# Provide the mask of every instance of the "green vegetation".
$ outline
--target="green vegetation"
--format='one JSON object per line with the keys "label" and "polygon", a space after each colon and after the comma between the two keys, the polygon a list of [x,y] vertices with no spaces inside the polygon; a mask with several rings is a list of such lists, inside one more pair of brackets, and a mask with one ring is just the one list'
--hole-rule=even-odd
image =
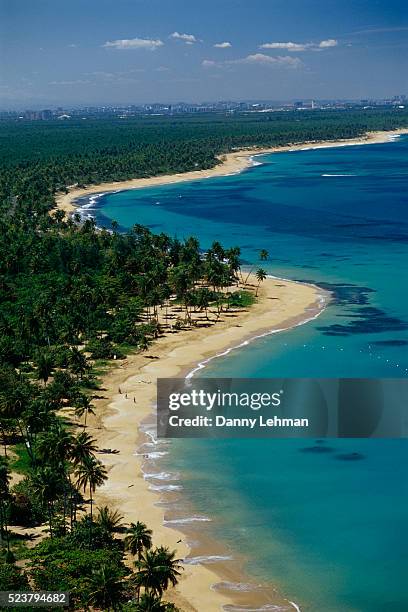
{"label": "green vegetation", "polygon": [[[0,460],[0,590],[25,589],[28,583],[36,589],[71,590],[73,609],[177,610],[162,601],[165,591],[178,581],[182,567],[170,550],[153,547],[151,530],[140,522],[123,527],[119,513],[107,508],[94,508],[94,493],[108,476],[97,456],[96,442],[86,431],[88,418],[94,413],[98,376],[109,361],[123,358],[128,350],[143,351],[165,331],[159,314],[167,311],[172,299],[180,311],[174,329],[195,324],[193,313],[201,312],[204,321],[228,308],[250,306],[256,298],[249,290],[225,291],[240,278],[240,250],[215,243],[204,253],[195,237],[182,241],[137,225],[123,236],[112,223],[112,232],[96,230],[93,220],[67,219],[62,211],[52,213],[55,192],[73,184],[88,183],[211,167],[218,162],[215,156],[230,151],[233,147],[274,145],[313,139],[334,139],[356,136],[369,129],[389,129],[408,124],[408,113],[393,111],[361,113],[281,113],[214,119],[206,117],[117,120],[58,123],[0,123],[0,438],[2,449]],[[25,552],[12,533],[15,525],[27,527],[43,526],[49,533],[37,546]],[[21,483],[10,485],[10,469],[23,475]],[[23,571],[15,564],[15,555],[27,562]],[[257,271],[258,287],[266,276],[262,267]],[[266,261],[268,253],[261,250],[260,261]],[[132,564],[125,562],[126,554],[134,557]]]}
{"label": "green vegetation", "polygon": [[238,291],[231,292],[228,297],[226,301],[229,307],[236,308],[246,308],[251,306],[255,303],[256,299],[254,293],[250,291],[244,290],[236,290]]}
{"label": "green vegetation", "polygon": [[[96,409],[93,399],[98,389],[97,373],[101,358],[105,363],[124,357],[124,345],[131,350],[144,350],[163,333],[163,323],[159,323],[159,314],[169,307],[171,298],[178,303],[181,326],[193,325],[192,311],[215,307],[219,316],[226,307],[224,289],[237,282],[239,269],[239,249],[225,249],[217,242],[204,254],[194,237],[181,242],[163,234],[156,236],[144,227],[136,226],[126,235],[97,230],[92,220],[82,224],[61,214],[50,215],[40,195],[36,198],[28,183],[17,183],[18,195],[11,211],[3,200],[0,215],[0,435],[3,452],[1,459],[0,549],[0,587],[6,590],[16,584],[29,584],[35,589],[71,590],[73,609],[132,609],[128,600],[134,601],[134,609],[174,610],[162,601],[166,588],[177,583],[182,568],[173,553],[163,548],[153,548],[151,531],[142,523],[131,524],[122,538],[118,532],[121,517],[109,508],[95,509],[94,494],[107,478],[106,470],[98,458],[96,442],[87,432],[87,421]],[[13,530],[14,526],[46,529],[47,537],[30,551],[16,545]],[[10,469],[21,474],[23,479],[11,487]],[[15,551],[26,563],[23,571],[15,565]],[[124,561],[127,550],[135,560],[131,570]]]}

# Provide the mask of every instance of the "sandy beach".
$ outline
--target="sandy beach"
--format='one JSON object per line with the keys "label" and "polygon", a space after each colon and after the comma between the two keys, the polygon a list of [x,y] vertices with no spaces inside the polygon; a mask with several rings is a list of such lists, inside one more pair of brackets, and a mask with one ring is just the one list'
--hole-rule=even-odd
{"label": "sandy beach", "polygon": [[109,182],[96,185],[91,185],[84,188],[71,187],[66,194],[56,193],[56,207],[68,214],[75,212],[75,200],[88,195],[112,191],[143,188],[188,181],[197,180],[238,173],[253,165],[253,156],[270,153],[301,150],[307,148],[325,148],[340,146],[382,143],[387,142],[395,136],[408,133],[408,128],[392,131],[386,131],[370,132],[361,137],[347,140],[329,141],[316,141],[292,144],[280,147],[264,148],[254,148],[242,149],[228,153],[219,157],[220,164],[210,169],[193,171],[179,174],[162,175],[146,178],[139,178],[118,182]]}
{"label": "sandy beach", "polygon": [[[164,525],[165,510],[157,504],[160,493],[150,490],[142,468],[150,468],[148,455],[136,454],[138,446],[147,440],[146,435],[140,432],[141,423],[149,417],[152,422],[152,407],[156,399],[156,378],[185,375],[200,362],[264,333],[277,331],[301,324],[315,317],[322,311],[327,296],[316,286],[291,281],[269,278],[261,285],[257,302],[246,311],[222,313],[222,320],[210,327],[164,334],[146,352],[130,355],[126,360],[118,362],[103,378],[103,399],[95,400],[97,416],[89,423],[88,432],[97,439],[99,448],[109,450],[98,455],[109,471],[109,477],[105,485],[96,492],[97,505],[108,505],[119,510],[127,523],[142,520],[153,530],[155,544],[162,544],[176,550],[179,557],[184,558],[190,550],[182,541],[186,535]],[[234,572],[228,562],[210,566],[198,565],[187,565],[177,588],[165,594],[168,599],[177,603],[183,611],[213,612],[232,602],[230,597],[211,586],[223,580],[234,580]],[[249,604],[271,602],[292,607],[275,593],[255,592],[234,597],[234,603]],[[206,553],[201,549],[199,554],[215,554],[208,542]]]}

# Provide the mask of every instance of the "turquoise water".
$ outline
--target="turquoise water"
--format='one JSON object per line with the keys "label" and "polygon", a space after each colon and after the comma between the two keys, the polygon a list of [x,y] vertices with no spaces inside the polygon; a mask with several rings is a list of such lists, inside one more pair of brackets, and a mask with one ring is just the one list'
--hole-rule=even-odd
{"label": "turquoise water", "polygon": [[[406,281],[408,260],[407,185],[408,137],[403,137],[392,143],[282,153],[256,158],[263,162],[242,174],[161,187],[110,194],[94,199],[88,210],[102,226],[115,218],[124,229],[138,223],[182,237],[197,235],[205,248],[214,240],[241,246],[243,263],[256,265],[259,249],[266,248],[271,256],[265,268],[274,275],[312,281],[334,292],[334,301],[320,317],[304,326],[256,342],[210,363],[203,375],[259,377],[288,376],[321,376],[390,377],[408,375],[408,285]],[[372,612],[408,609],[406,532],[408,520],[408,480],[406,476],[408,445],[405,440],[328,440],[321,446],[326,452],[307,452],[308,443],[294,440],[179,441],[165,462],[183,474],[183,488],[199,510],[215,518],[211,527],[234,551],[246,553],[248,572],[257,578],[273,580],[288,597],[312,612]],[[348,462],[343,456],[357,451],[361,460]]]}

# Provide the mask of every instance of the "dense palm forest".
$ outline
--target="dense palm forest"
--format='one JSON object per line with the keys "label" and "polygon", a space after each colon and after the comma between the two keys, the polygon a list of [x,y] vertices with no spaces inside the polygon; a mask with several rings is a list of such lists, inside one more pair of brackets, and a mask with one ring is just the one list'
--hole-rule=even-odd
{"label": "dense palm forest", "polygon": [[[94,507],[94,493],[108,478],[94,439],[87,432],[87,418],[96,410],[92,402],[99,390],[100,370],[130,351],[143,351],[164,332],[157,313],[175,299],[181,311],[177,326],[192,326],[191,309],[206,311],[210,305],[217,314],[249,297],[238,291],[225,294],[224,290],[236,282],[240,274],[239,248],[224,249],[218,242],[204,253],[194,237],[181,241],[165,234],[156,235],[138,224],[124,236],[113,222],[111,231],[97,229],[91,219],[81,224],[79,217],[66,218],[62,211],[52,211],[55,193],[73,184],[86,184],[211,167],[219,162],[215,157],[237,147],[353,137],[368,131],[408,126],[408,112],[392,111],[280,113],[223,117],[148,118],[0,123],[0,444],[0,590],[50,590],[71,591],[71,609],[176,610],[164,601],[167,587],[177,584],[183,568],[170,549],[153,547],[151,530],[141,522],[125,526],[116,509]],[[26,528],[46,528],[46,535],[35,546],[27,540]],[[260,284],[265,274],[261,268],[256,275]]]}

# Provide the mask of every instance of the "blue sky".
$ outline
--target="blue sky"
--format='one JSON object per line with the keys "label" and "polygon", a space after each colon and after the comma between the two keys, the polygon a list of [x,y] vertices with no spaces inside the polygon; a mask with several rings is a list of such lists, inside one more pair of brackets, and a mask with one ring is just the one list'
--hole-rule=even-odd
{"label": "blue sky", "polygon": [[408,92],[408,2],[403,0],[76,0],[0,0],[0,108],[169,101],[199,101],[223,99],[364,98],[389,96]]}

